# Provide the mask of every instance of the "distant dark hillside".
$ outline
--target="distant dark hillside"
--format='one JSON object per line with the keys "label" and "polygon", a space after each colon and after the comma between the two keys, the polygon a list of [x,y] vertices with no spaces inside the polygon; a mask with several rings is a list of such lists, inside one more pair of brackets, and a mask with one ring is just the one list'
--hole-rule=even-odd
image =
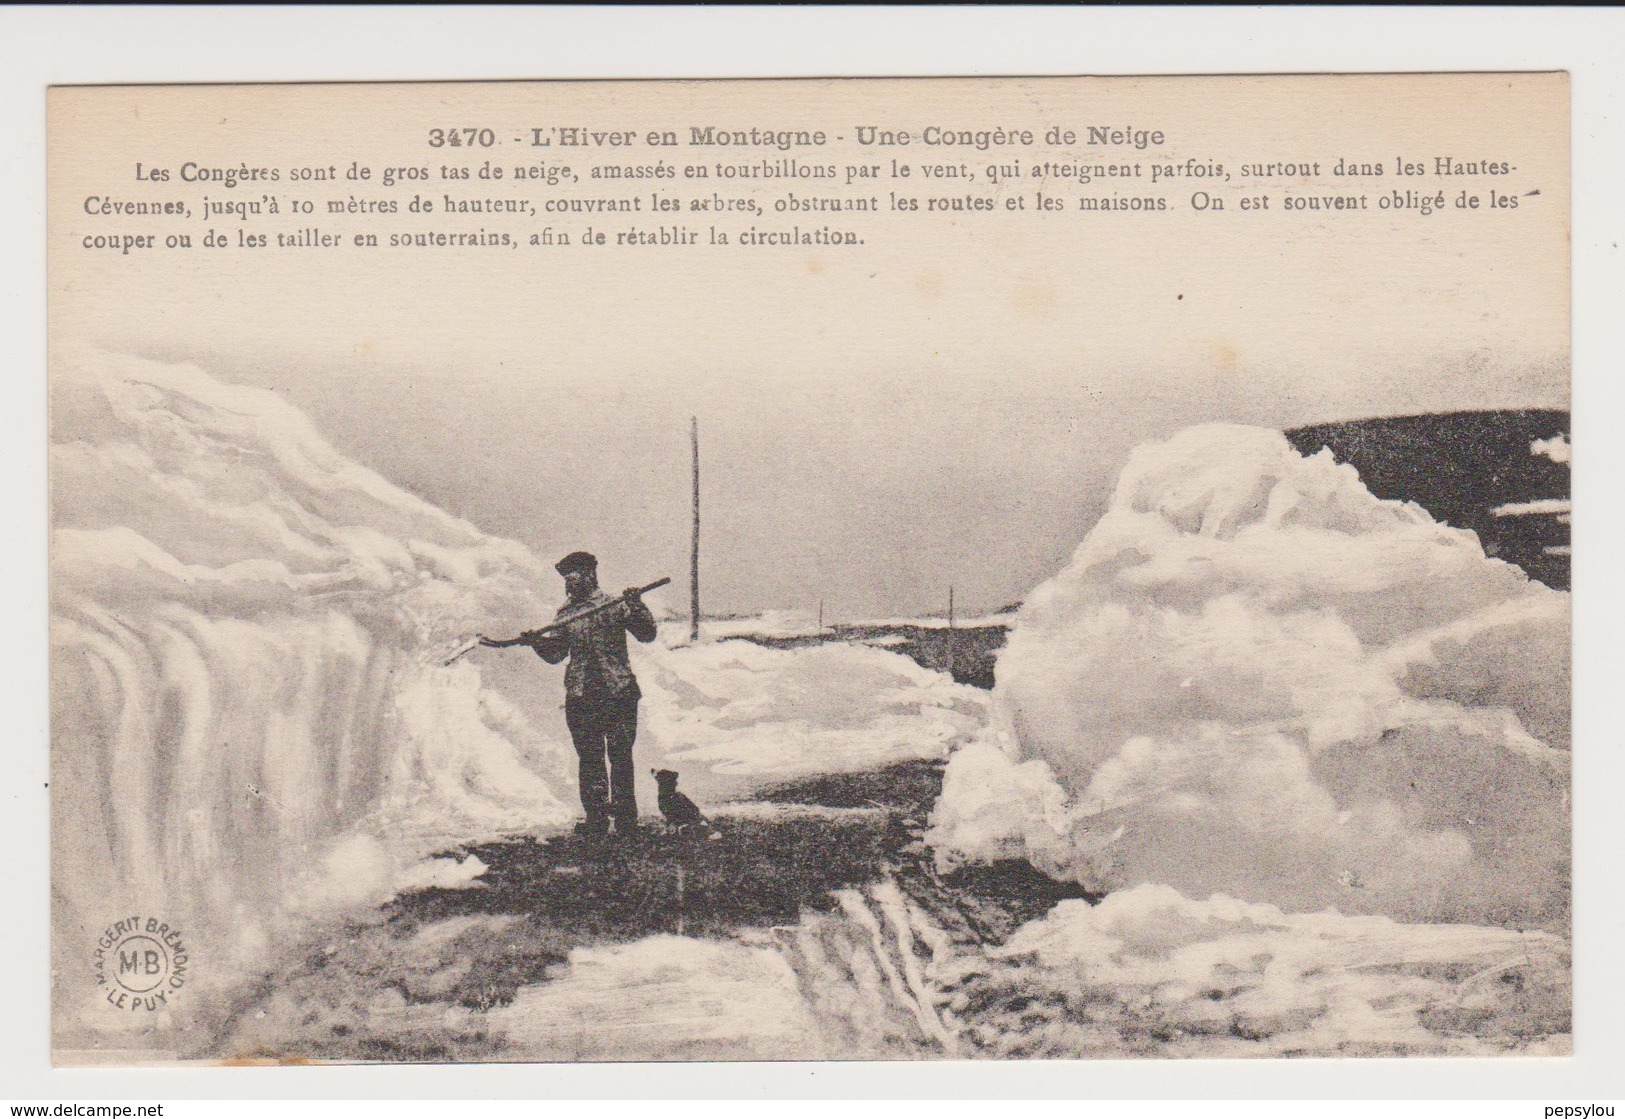
{"label": "distant dark hillside", "polygon": [[1381,498],[1413,500],[1437,519],[1477,533],[1487,553],[1522,567],[1528,574],[1557,589],[1570,588],[1569,525],[1566,510],[1506,508],[1539,501],[1566,500],[1570,495],[1570,465],[1532,451],[1531,444],[1569,432],[1569,413],[1552,409],[1435,414],[1350,421],[1297,428],[1284,433],[1300,453],[1311,454],[1326,446],[1338,461],[1353,464],[1369,490]]}

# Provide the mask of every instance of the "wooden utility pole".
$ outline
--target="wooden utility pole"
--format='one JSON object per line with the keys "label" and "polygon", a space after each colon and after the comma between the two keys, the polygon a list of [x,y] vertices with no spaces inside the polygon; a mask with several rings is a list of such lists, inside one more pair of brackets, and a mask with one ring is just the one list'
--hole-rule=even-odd
{"label": "wooden utility pole", "polygon": [[692,481],[691,590],[691,620],[690,641],[696,643],[699,639],[700,600],[699,595],[700,500],[700,468],[697,417],[691,417]]}

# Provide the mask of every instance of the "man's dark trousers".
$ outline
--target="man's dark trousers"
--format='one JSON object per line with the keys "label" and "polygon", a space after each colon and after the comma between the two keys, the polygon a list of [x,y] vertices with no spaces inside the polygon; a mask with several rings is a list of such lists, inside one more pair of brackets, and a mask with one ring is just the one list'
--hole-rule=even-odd
{"label": "man's dark trousers", "polygon": [[633,747],[636,734],[639,696],[633,691],[617,695],[568,697],[565,706],[566,719],[579,759],[579,787],[589,829],[603,832],[612,818],[618,831],[625,833],[635,828],[637,817],[634,783]]}

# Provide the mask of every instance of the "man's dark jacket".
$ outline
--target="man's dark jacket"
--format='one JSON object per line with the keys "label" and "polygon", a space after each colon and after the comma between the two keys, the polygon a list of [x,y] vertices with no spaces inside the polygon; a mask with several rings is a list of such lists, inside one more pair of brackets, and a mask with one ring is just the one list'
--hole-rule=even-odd
{"label": "man's dark jacket", "polygon": [[[549,663],[556,664],[568,657],[565,685],[567,699],[637,699],[642,695],[630,665],[626,635],[629,631],[640,642],[651,642],[656,635],[656,623],[646,604],[636,599],[601,611],[568,626],[561,632],[542,637],[535,645],[536,653]],[[611,601],[602,590],[596,589],[583,600],[567,603],[556,613],[559,618]]]}

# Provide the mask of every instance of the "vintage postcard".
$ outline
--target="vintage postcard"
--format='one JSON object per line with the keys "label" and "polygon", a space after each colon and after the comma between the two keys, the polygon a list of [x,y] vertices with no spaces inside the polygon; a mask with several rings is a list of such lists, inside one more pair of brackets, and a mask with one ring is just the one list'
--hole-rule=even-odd
{"label": "vintage postcard", "polygon": [[1401,75],[54,87],[49,94],[52,1046],[58,1065],[1567,1055],[1573,1052],[1570,889],[1569,80],[1558,72]]}

